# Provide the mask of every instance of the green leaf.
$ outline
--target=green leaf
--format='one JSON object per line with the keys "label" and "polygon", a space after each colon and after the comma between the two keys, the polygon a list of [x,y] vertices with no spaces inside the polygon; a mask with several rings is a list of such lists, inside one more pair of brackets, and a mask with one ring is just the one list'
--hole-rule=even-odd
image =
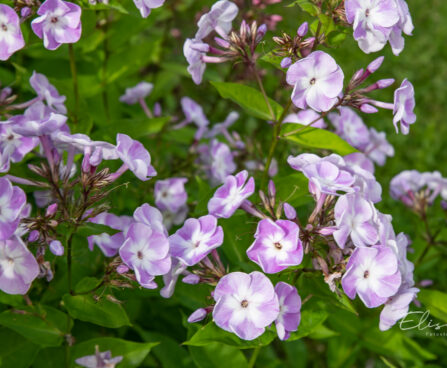
{"label": "green leaf", "polygon": [[308,336],[312,339],[325,339],[340,335],[337,332],[330,329],[323,324],[319,324]]}
{"label": "green leaf", "polygon": [[75,288],[75,292],[78,293],[86,293],[92,290],[98,286],[101,282],[101,281],[96,278],[92,277],[85,277],[79,281],[76,285]]}
{"label": "green leaf", "polygon": [[84,238],[93,235],[98,235],[104,233],[108,233],[106,234],[112,235],[118,232],[118,230],[113,229],[108,226],[105,225],[88,222],[79,227],[76,232],[76,235]]}
{"label": "green leaf", "polygon": [[240,84],[236,83],[212,82],[211,83],[218,91],[223,98],[232,100],[244,109],[245,109],[247,113],[255,117],[266,120],[273,120],[277,119],[281,116],[283,109],[277,102],[269,98],[268,100],[273,111],[274,116],[272,116],[261,92],[256,89]]}
{"label": "green leaf", "polygon": [[[33,307],[24,307],[19,310],[9,310],[0,314],[0,325],[10,328],[32,342],[42,346],[58,346],[62,344],[64,335],[68,333],[67,326],[68,316],[64,313],[54,308],[46,306],[37,306]],[[71,325],[68,327],[71,329]]]}
{"label": "green leaf", "polygon": [[120,305],[112,302],[103,298],[96,302],[90,295],[80,295],[74,296],[67,294],[63,298],[64,306],[73,318],[92,323],[105,327],[114,328],[125,326],[130,326],[130,322],[124,308]]}
{"label": "green leaf", "polygon": [[5,293],[1,291],[0,292],[0,304],[4,304],[12,306],[17,307],[25,305],[24,299],[22,295],[13,295]]}
{"label": "green leaf", "polygon": [[308,185],[308,180],[303,174],[298,172],[295,172],[291,174],[284,176],[277,180],[275,180],[275,184],[277,195],[280,200],[289,204],[296,207],[312,201],[313,201],[313,197],[309,194]]}
{"label": "green leaf", "polygon": [[[287,140],[302,146],[313,148],[330,150],[341,155],[345,155],[356,152],[359,152],[336,134],[324,129],[309,127],[307,127],[294,134],[283,138]],[[287,123],[283,125],[281,133],[283,135],[300,128],[300,126],[292,123]]]}
{"label": "green leaf", "polygon": [[199,368],[220,368],[223,366],[234,368],[245,368],[249,366],[243,353],[235,347],[223,345],[218,343],[210,343],[202,347],[196,347],[192,346],[188,348],[194,361]]}
{"label": "green leaf", "polygon": [[265,62],[272,65],[276,68],[284,72],[287,69],[282,68],[280,64],[283,58],[283,57],[276,55],[272,52],[268,52],[268,53],[264,55],[260,58],[257,60]]}
{"label": "green leaf", "polygon": [[73,346],[72,351],[72,367],[79,366],[74,364],[76,359],[82,357],[95,354],[95,346],[98,346],[100,352],[111,351],[112,357],[122,356],[123,360],[117,365],[120,367],[133,368],[139,367],[154,346],[158,345],[158,342],[144,343],[139,343],[116,338],[104,337],[106,338],[97,338],[82,342]]}
{"label": "green leaf", "polygon": [[32,343],[18,334],[6,328],[0,328],[0,367],[5,368],[26,368],[31,366],[40,348],[40,347]]}
{"label": "green leaf", "polygon": [[314,16],[318,15],[319,11],[319,9],[312,1],[308,0],[297,0],[290,5],[291,6],[298,5],[303,11],[313,16]]}
{"label": "green leaf", "polygon": [[418,300],[426,306],[429,313],[447,323],[447,294],[437,290],[433,290],[423,289],[418,294]]}
{"label": "green leaf", "polygon": [[241,339],[234,334],[221,329],[212,322],[211,322],[198,329],[190,339],[183,344],[193,346],[205,346],[211,343],[217,342],[221,344],[237,347],[240,349],[247,349],[265,346],[271,343],[276,336],[275,332],[271,330],[267,330],[263,335],[256,339],[249,341]]}
{"label": "green leaf", "polygon": [[318,329],[328,317],[328,313],[323,310],[312,311],[306,310],[301,311],[301,321],[297,331],[291,333],[289,340],[290,341],[296,340],[309,335],[310,334],[317,331]]}

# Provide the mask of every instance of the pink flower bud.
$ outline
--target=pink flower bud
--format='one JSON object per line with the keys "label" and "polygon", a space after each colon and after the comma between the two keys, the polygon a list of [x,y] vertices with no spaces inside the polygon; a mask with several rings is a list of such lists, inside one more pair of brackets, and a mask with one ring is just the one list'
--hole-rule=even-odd
{"label": "pink flower bud", "polygon": [[190,315],[187,321],[190,323],[193,323],[198,322],[202,320],[206,317],[207,313],[207,312],[205,309],[201,308],[199,308]]}
{"label": "pink flower bud", "polygon": [[116,269],[117,273],[122,274],[123,274],[129,271],[129,269],[126,265],[123,264],[119,265]]}
{"label": "pink flower bud", "polygon": [[57,211],[58,206],[57,203],[53,203],[47,207],[46,213],[46,217],[50,217],[54,215]]}
{"label": "pink flower bud", "polygon": [[297,31],[297,35],[300,37],[304,37],[307,34],[308,30],[308,24],[309,23],[305,22],[301,24]]}

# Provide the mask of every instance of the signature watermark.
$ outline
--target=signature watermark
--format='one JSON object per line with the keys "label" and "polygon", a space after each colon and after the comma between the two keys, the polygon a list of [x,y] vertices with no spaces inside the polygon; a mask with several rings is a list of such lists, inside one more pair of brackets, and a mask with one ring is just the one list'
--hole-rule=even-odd
{"label": "signature watermark", "polygon": [[431,320],[430,310],[424,311],[414,311],[408,312],[406,316],[401,319],[399,323],[400,330],[417,330],[423,332],[427,336],[431,337],[435,337],[442,336],[447,337],[447,324],[444,324]]}

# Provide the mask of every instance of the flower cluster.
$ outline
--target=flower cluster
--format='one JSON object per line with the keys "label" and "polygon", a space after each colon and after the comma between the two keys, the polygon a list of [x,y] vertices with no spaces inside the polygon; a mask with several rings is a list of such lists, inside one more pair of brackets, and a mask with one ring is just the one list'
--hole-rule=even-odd
{"label": "flower cluster", "polygon": [[375,52],[381,50],[388,41],[390,44],[393,52],[396,56],[403,50],[405,42],[402,33],[410,35],[414,29],[408,6],[405,0],[345,0],[345,13],[347,22],[353,25],[353,35],[359,46],[365,53]]}

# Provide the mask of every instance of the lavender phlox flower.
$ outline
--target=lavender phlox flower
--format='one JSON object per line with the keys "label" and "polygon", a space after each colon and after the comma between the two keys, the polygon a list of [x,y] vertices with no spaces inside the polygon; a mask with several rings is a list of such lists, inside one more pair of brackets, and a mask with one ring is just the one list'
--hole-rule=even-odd
{"label": "lavender phlox flower", "polygon": [[135,86],[130,88],[126,88],[125,93],[124,95],[120,96],[119,100],[122,102],[130,105],[138,103],[140,100],[144,100],[152,91],[153,89],[153,85],[152,83],[144,82],[144,81],[139,83]]}
{"label": "lavender phlox flower", "polygon": [[215,185],[223,183],[227,176],[233,173],[237,168],[233,158],[233,155],[228,145],[217,140],[213,139],[209,144],[203,144],[198,147],[199,157],[198,161],[205,171],[212,184]]}
{"label": "lavender phlox flower", "polygon": [[[0,172],[4,172],[9,171],[9,165],[10,161],[17,163],[18,162],[22,161],[26,154],[33,150],[37,146],[39,142],[37,138],[31,137],[25,137],[15,132],[14,128],[15,124],[13,123],[7,123],[3,124],[0,124],[0,156],[5,160],[4,165],[4,170],[0,169]],[[0,162],[2,161],[0,158]]]}
{"label": "lavender phlox flower", "polygon": [[401,276],[398,266],[398,260],[394,252],[390,247],[382,245],[377,245],[370,247],[364,247],[356,248],[350,257],[346,267],[346,271],[342,279],[342,288],[349,298],[354,299],[357,293],[363,303],[369,308],[373,308],[383,304],[392,296],[396,294],[401,284]]}
{"label": "lavender phlox flower", "polygon": [[164,287],[160,291],[160,295],[165,298],[169,298],[173,295],[177,281],[180,275],[184,274],[186,270],[187,265],[177,258],[173,256],[171,262],[171,267],[168,273],[163,275]]}
{"label": "lavender phlox flower", "polygon": [[245,340],[252,340],[258,337],[264,333],[266,327],[276,320],[279,314],[279,302],[273,286],[271,282],[264,274],[255,271],[249,274],[238,272],[234,272],[226,275],[220,279],[214,291],[213,296],[216,302],[213,312],[213,319],[217,326],[227,331],[234,333],[241,338]]}
{"label": "lavender phlox flower", "polygon": [[267,273],[277,273],[291,266],[296,266],[301,263],[303,256],[303,249],[299,235],[299,229],[296,223],[288,220],[278,220],[275,222],[269,219],[264,219],[259,222],[255,235],[255,240],[247,251],[247,255],[252,261],[256,263]]}
{"label": "lavender phlox flower", "polygon": [[95,355],[86,356],[79,358],[75,360],[76,364],[86,368],[115,368],[116,365],[122,361],[123,357],[119,356],[112,358],[112,354],[111,351],[100,352],[97,344],[95,347]]}
{"label": "lavender phlox flower", "polygon": [[359,115],[348,107],[342,107],[344,106],[338,108],[338,112],[331,113],[327,116],[336,129],[336,133],[354,147],[363,151],[369,142],[369,132],[367,127]]}
{"label": "lavender phlox flower", "polygon": [[25,42],[20,28],[20,20],[18,16],[14,10],[9,6],[5,4],[0,4],[0,60],[4,61],[8,59],[14,53],[25,46]]}
{"label": "lavender phlox flower", "polygon": [[45,48],[52,50],[57,49],[61,44],[68,43],[75,43],[80,39],[81,33],[81,9],[78,5],[68,2],[60,0],[46,0],[39,8],[37,12],[39,17],[34,19],[31,23],[32,30],[39,38],[43,39]]}
{"label": "lavender phlox flower", "polygon": [[190,74],[195,84],[199,84],[202,82],[203,74],[206,68],[206,63],[203,58],[206,57],[206,53],[209,52],[210,46],[200,40],[187,38],[185,42],[183,48],[183,52],[186,59],[189,64],[187,70]]}
{"label": "lavender phlox flower", "polygon": [[224,0],[220,0],[215,3],[211,8],[209,12],[202,15],[198,22],[198,29],[195,36],[196,39],[201,40],[208,36],[213,30],[217,32],[221,37],[225,39],[230,31],[232,27],[232,22],[237,15],[239,10],[236,4],[230,1]]}
{"label": "lavender phlox flower", "polygon": [[154,277],[158,275],[163,275],[169,272],[171,265],[171,258],[169,254],[170,248],[168,238],[162,233],[155,231],[149,226],[142,223],[133,223],[127,232],[125,242],[119,250],[119,254],[124,263],[130,268],[134,270],[136,278],[139,284],[146,288],[152,289],[158,287],[154,281]]}
{"label": "lavender phlox flower", "polygon": [[393,28],[399,22],[399,15],[395,0],[346,0],[345,3],[346,16],[348,23],[353,24],[354,38],[358,43],[360,48],[366,53],[374,52],[378,51],[384,47],[389,38]]}
{"label": "lavender phlox flower", "polygon": [[8,239],[0,240],[0,290],[8,294],[26,294],[28,291],[32,282],[39,275],[39,266],[36,260],[32,254],[28,249],[22,240],[18,237],[14,236]]}
{"label": "lavender phlox flower", "polygon": [[414,170],[405,170],[400,173],[393,178],[390,183],[390,194],[393,199],[402,201],[405,204],[410,207],[414,206],[415,199],[415,195],[427,184],[426,180],[427,176],[425,176],[418,171]]}
{"label": "lavender phlox flower", "polygon": [[369,144],[365,148],[363,152],[369,158],[381,166],[384,165],[387,157],[393,157],[395,152],[393,146],[387,141],[385,132],[378,132],[373,128],[369,128]]}
{"label": "lavender phlox flower", "polygon": [[92,252],[94,245],[97,245],[106,257],[111,257],[116,255],[124,242],[125,234],[133,221],[131,216],[118,216],[111,213],[103,212],[98,215],[90,219],[88,221],[96,224],[105,225],[120,232],[111,235],[107,233],[103,233],[96,235],[91,235],[87,237],[89,248]]}
{"label": "lavender phlox flower", "polygon": [[209,213],[217,217],[230,218],[237,209],[241,206],[244,201],[254,193],[255,187],[254,178],[248,178],[248,172],[244,170],[234,176],[230,175],[227,176],[223,185],[217,189],[213,196],[208,203],[208,209]]}
{"label": "lavender phlox flower", "polygon": [[330,110],[338,101],[338,96],[342,93],[344,76],[343,72],[332,57],[323,51],[315,51],[305,58],[299,60],[290,66],[287,71],[286,80],[288,84],[294,86],[291,98],[294,104],[298,107],[302,109],[309,107],[318,112]]}
{"label": "lavender phlox flower", "polygon": [[195,265],[208,255],[212,250],[220,246],[223,242],[223,238],[224,236],[222,227],[217,225],[217,218],[211,215],[207,215],[199,218],[200,219],[191,218],[187,219],[182,227],[174,234],[169,237],[169,239],[171,246],[171,255],[178,258],[184,263],[189,266]]}
{"label": "lavender phlox flower", "polygon": [[395,90],[394,97],[394,107],[393,112],[394,114],[393,123],[396,129],[396,132],[398,132],[398,124],[400,121],[400,129],[403,135],[407,135],[409,132],[409,126],[416,122],[416,116],[414,113],[415,104],[414,89],[413,85],[406,79],[405,79],[399,88]]}
{"label": "lavender phlox flower", "polygon": [[208,124],[209,126],[209,121],[205,115],[201,106],[195,101],[188,97],[183,97],[181,100],[182,109],[185,115],[185,120],[175,126],[174,129],[178,129],[190,123],[195,123],[198,129],[196,133],[195,137],[198,141],[201,138],[207,129]]}
{"label": "lavender phlox flower", "polygon": [[187,198],[187,194],[184,186],[188,179],[184,178],[169,178],[165,180],[160,180],[155,183],[154,193],[155,201],[156,206],[162,211],[167,211],[175,213],[182,207],[186,204]]}
{"label": "lavender phlox flower", "polygon": [[20,188],[16,186],[13,186],[9,180],[5,178],[0,178],[0,240],[5,240],[14,234],[19,224],[22,212],[26,205],[26,196],[24,191]]}
{"label": "lavender phlox flower", "polygon": [[290,336],[290,332],[293,332],[297,330],[300,323],[301,315],[300,311],[301,309],[301,299],[295,287],[284,282],[278,282],[275,286],[275,292],[278,298],[279,306],[279,314],[275,322],[277,333],[280,340],[287,340]]}
{"label": "lavender phlox flower", "polygon": [[157,174],[151,163],[151,157],[149,153],[139,141],[134,140],[127,135],[118,133],[117,138],[116,152],[121,160],[123,161],[123,166],[116,173],[111,175],[112,179],[118,177],[128,169],[134,173],[137,178],[143,181],[149,180],[149,179]]}
{"label": "lavender phlox flower", "polygon": [[66,99],[66,97],[59,94],[56,88],[49,82],[47,77],[44,75],[33,70],[33,73],[29,81],[31,86],[37,94],[39,99],[46,102],[47,106],[51,109],[56,113],[62,114],[66,114],[67,110],[64,103]]}
{"label": "lavender phlox flower", "polygon": [[405,0],[395,0],[397,6],[397,10],[399,15],[399,20],[395,26],[392,29],[389,39],[390,44],[395,55],[399,55],[402,50],[403,50],[405,41],[402,35],[402,32],[407,35],[411,35],[414,28],[408,6]]}
{"label": "lavender phlox flower", "polygon": [[373,221],[376,216],[376,211],[373,204],[365,199],[360,193],[352,193],[340,197],[337,201],[334,211],[335,221],[338,229],[333,234],[335,240],[340,248],[344,248],[349,236],[356,247],[363,247],[376,244],[379,239],[378,235],[378,231]]}
{"label": "lavender phlox flower", "polygon": [[133,0],[135,5],[139,10],[141,14],[142,17],[145,18],[150,14],[152,9],[158,8],[162,6],[164,4],[165,0]]}

